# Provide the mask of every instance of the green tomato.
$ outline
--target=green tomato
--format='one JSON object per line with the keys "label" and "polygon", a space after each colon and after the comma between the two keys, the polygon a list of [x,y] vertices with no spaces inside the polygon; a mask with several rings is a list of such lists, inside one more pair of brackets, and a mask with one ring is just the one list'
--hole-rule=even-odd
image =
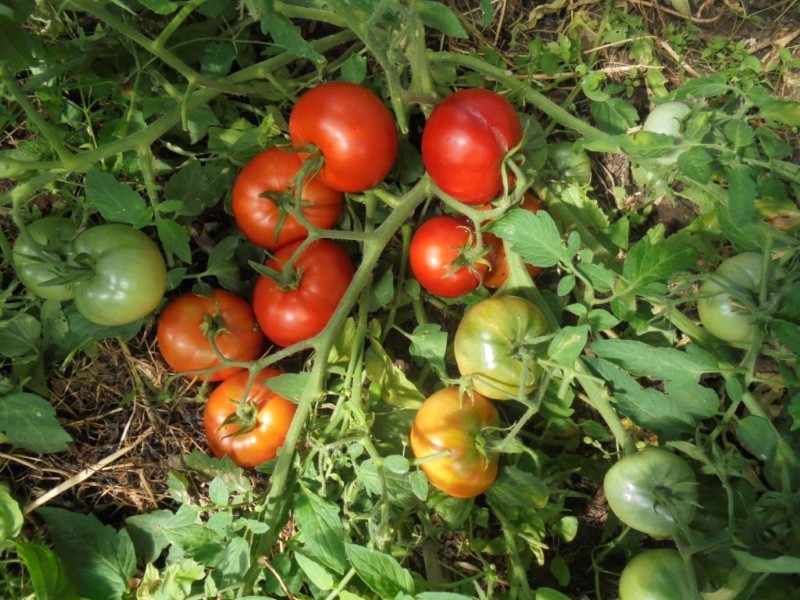
{"label": "green tomato", "polygon": [[695,515],[698,496],[696,477],[688,463],[681,457],[665,449],[648,447],[615,463],[606,473],[603,486],[609,506],[620,521],[634,529],[658,538],[671,536],[679,531],[681,525],[688,525]]}
{"label": "green tomato", "polygon": [[697,590],[691,583],[690,575],[678,551],[674,549],[665,548],[644,551],[634,557],[624,568],[619,581],[619,600],[700,600]]}
{"label": "green tomato", "polygon": [[704,327],[717,338],[733,344],[749,344],[755,336],[757,325],[751,311],[747,310],[746,304],[755,305],[762,278],[762,259],[759,253],[749,252],[734,256],[723,261],[714,274],[704,282],[700,289],[701,297],[696,301],[700,320]]}
{"label": "green tomato", "polygon": [[540,310],[527,300],[518,297],[499,295],[477,302],[465,313],[455,333],[454,344],[455,359],[460,373],[471,378],[475,390],[486,397],[494,399],[515,399],[520,390],[529,395],[535,388],[540,377],[540,368],[533,354],[532,343],[546,332],[546,323]]}
{"label": "green tomato", "polygon": [[85,318],[94,323],[107,326],[121,325],[135,321],[152,311],[159,303],[166,289],[167,277],[165,262],[157,244],[143,233],[127,225],[108,224],[89,228],[75,239],[73,246],[74,260],[80,264],[87,264],[91,274],[86,278],[74,284],[76,307]]}
{"label": "green tomato", "polygon": [[51,215],[31,223],[18,237],[13,245],[12,258],[17,278],[33,294],[43,299],[60,301],[69,300],[74,296],[73,284],[43,285],[65,274],[60,268],[63,264],[63,252],[76,237],[76,225],[69,219],[61,216]]}
{"label": "green tomato", "polygon": [[[648,115],[643,123],[642,130],[644,131],[666,135],[682,140],[683,138],[682,125],[682,119],[686,117],[691,110],[689,106],[681,102],[666,102],[656,106]],[[669,154],[659,157],[653,159],[654,161],[664,165],[674,164],[679,156],[686,148],[679,148]]]}
{"label": "green tomato", "polygon": [[591,182],[592,172],[591,161],[588,153],[571,142],[561,141],[548,144],[548,160],[557,179],[562,182],[574,183],[580,185],[587,185]]}

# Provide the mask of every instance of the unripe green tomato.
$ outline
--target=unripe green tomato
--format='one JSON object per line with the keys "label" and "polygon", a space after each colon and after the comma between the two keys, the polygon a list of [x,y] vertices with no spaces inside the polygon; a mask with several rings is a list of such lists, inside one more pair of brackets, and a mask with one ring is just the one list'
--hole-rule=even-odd
{"label": "unripe green tomato", "polygon": [[43,285],[65,274],[59,272],[60,259],[58,255],[60,250],[65,250],[76,236],[76,227],[73,221],[63,216],[51,215],[42,218],[28,225],[24,231],[20,233],[13,246],[13,264],[17,278],[31,293],[43,299],[61,301],[70,300],[74,295],[73,284]]}
{"label": "unripe green tomato", "polygon": [[[682,119],[686,117],[691,110],[689,106],[681,102],[666,102],[656,106],[648,115],[643,123],[642,130],[644,131],[666,135],[683,140]],[[674,164],[679,156],[684,150],[679,144],[675,151],[663,156],[652,159],[662,165]]]}
{"label": "unripe green tomato", "polygon": [[619,594],[620,600],[700,600],[697,592],[691,584],[690,575],[680,555],[676,549],[664,548],[644,551],[634,557],[624,568],[619,581]]}

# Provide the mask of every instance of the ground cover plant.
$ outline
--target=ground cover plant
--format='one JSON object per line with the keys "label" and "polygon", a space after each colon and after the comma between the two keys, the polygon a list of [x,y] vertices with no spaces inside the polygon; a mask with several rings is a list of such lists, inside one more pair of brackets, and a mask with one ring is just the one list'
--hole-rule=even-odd
{"label": "ground cover plant", "polygon": [[465,2],[352,0],[41,2],[0,2],[0,123],[0,212],[3,291],[0,303],[0,597],[41,599],[362,598],[706,599],[789,598],[800,595],[800,264],[799,9],[796,2]]}

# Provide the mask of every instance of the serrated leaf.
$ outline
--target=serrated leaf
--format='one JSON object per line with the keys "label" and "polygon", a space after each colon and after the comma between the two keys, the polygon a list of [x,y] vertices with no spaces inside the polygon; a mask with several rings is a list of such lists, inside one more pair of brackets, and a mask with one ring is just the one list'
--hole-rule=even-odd
{"label": "serrated leaf", "polygon": [[348,543],[345,547],[348,559],[359,577],[370,589],[382,598],[394,598],[400,594],[414,594],[414,581],[410,572],[399,564],[395,558],[387,554],[361,546]]}
{"label": "serrated leaf", "polygon": [[586,345],[588,337],[589,329],[588,325],[581,325],[579,326],[566,326],[559,330],[553,338],[548,348],[548,357],[556,363],[565,367],[572,367]]}
{"label": "serrated leaf", "polygon": [[185,228],[173,220],[159,219],[156,223],[156,227],[159,239],[166,255],[168,259],[173,255],[186,264],[191,263],[191,241],[188,233]]}
{"label": "serrated leaf", "polygon": [[796,354],[800,354],[800,325],[780,319],[772,319],[770,322],[770,328],[780,343]]}
{"label": "serrated leaf", "polygon": [[622,276],[627,285],[627,292],[634,290],[638,293],[646,293],[649,285],[655,282],[664,281],[675,272],[688,269],[695,265],[697,258],[697,251],[691,246],[687,244],[685,237],[675,235],[661,240],[653,240],[650,236],[645,236],[630,248],[624,262]]}
{"label": "serrated leaf", "polygon": [[117,531],[113,527],[103,524],[93,515],[84,515],[53,507],[45,507],[38,510],[45,521],[56,553],[68,570],[78,593],[88,598],[107,600],[121,598],[128,590],[129,581],[136,568],[136,559],[133,543],[125,530]]}
{"label": "serrated leaf", "polygon": [[141,195],[129,186],[118,181],[114,176],[95,167],[91,167],[85,176],[85,193],[87,202],[98,211],[106,221],[128,224],[139,229],[152,221],[152,212]]}
{"label": "serrated leaf", "polygon": [[[203,165],[194,159],[171,176],[164,187],[164,195],[169,200],[177,200],[182,203],[174,211],[176,215],[189,216],[195,216],[201,213],[204,209],[215,205],[229,190],[235,176],[231,168],[214,163]],[[192,117],[196,116],[193,111]]]}
{"label": "serrated leaf", "polygon": [[126,527],[136,550],[137,556],[141,556],[145,562],[154,562],[170,542],[162,530],[174,522],[175,514],[167,510],[157,510],[152,512],[130,516],[126,520]]}
{"label": "serrated leaf", "polygon": [[419,0],[415,5],[419,16],[425,26],[441,32],[448,36],[460,39],[465,39],[469,37],[467,32],[461,23],[457,15],[447,6],[440,2],[429,0]]}
{"label": "serrated leaf", "polygon": [[295,403],[299,402],[301,395],[307,386],[310,375],[307,371],[298,373],[283,373],[275,377],[264,380],[264,384],[270,389],[287,400]]}
{"label": "serrated leaf", "polygon": [[571,261],[572,257],[564,244],[560,233],[552,217],[545,211],[540,211],[535,214],[523,209],[512,209],[495,222],[490,225],[489,230],[510,244],[512,251],[516,253],[527,263],[541,267],[551,267],[561,262],[567,263]]}
{"label": "serrated leaf", "polygon": [[756,186],[750,172],[749,168],[743,165],[737,165],[732,167],[728,171],[728,206],[731,218],[735,225],[742,225],[750,221],[755,214],[755,207],[754,203],[757,193]]}
{"label": "serrated leaf", "polygon": [[411,489],[415,497],[422,501],[426,501],[428,493],[429,487],[427,478],[423,471],[419,470],[410,472],[408,478]]}
{"label": "serrated leaf", "polygon": [[230,43],[216,42],[204,44],[204,51],[201,60],[201,72],[206,75],[213,78],[222,78],[228,74],[236,58],[236,54],[234,46]]}
{"label": "serrated leaf", "polygon": [[38,453],[50,453],[63,451],[68,449],[72,439],[56,418],[56,412],[50,402],[38,395],[27,392],[18,392],[0,398],[0,429],[6,436],[6,442],[14,446]]}
{"label": "serrated leaf", "polygon": [[5,320],[0,322],[0,356],[11,358],[16,358],[24,356],[35,356],[39,354],[39,346],[42,330],[41,323],[34,317],[26,313],[18,313]]}
{"label": "serrated leaf", "polygon": [[703,148],[693,147],[681,153],[677,159],[677,165],[680,173],[700,183],[708,183],[711,177],[711,165],[713,161],[712,157]]}
{"label": "serrated leaf", "polygon": [[295,560],[300,568],[306,576],[311,584],[320,589],[325,591],[330,590],[334,587],[335,581],[331,573],[323,566],[312,559],[307,557],[298,551],[294,556]]}
{"label": "serrated leaf", "polygon": [[777,99],[772,99],[760,107],[761,114],[766,120],[794,127],[800,126],[800,102],[791,100]]}
{"label": "serrated leaf", "polygon": [[712,75],[685,81],[675,92],[675,99],[680,101],[692,98],[707,98],[722,95],[728,92],[729,87],[722,75]]}
{"label": "serrated leaf", "polygon": [[510,465],[503,469],[493,485],[486,491],[486,497],[490,504],[501,507],[508,516],[516,521],[524,520],[527,516],[531,518],[548,504],[551,493],[550,489],[546,482],[532,473]]}
{"label": "serrated leaf", "polygon": [[660,380],[682,379],[697,382],[702,375],[716,370],[717,364],[703,362],[699,355],[689,355],[684,351],[671,348],[661,348],[642,342],[634,340],[611,339],[593,341],[588,347],[597,355],[610,361],[637,376]]}
{"label": "serrated leaf", "polygon": [[629,156],[633,158],[650,159],[671,156],[679,150],[678,139],[669,135],[642,130],[626,138],[622,145],[622,150]]}
{"label": "serrated leaf", "polygon": [[424,399],[424,395],[418,390],[377,341],[373,339],[365,355],[366,376],[377,387],[382,401],[391,406],[398,408],[418,408]]}
{"label": "serrated leaf", "polygon": [[240,289],[242,285],[239,267],[235,259],[235,253],[242,241],[239,236],[229,236],[218,242],[212,249],[209,255],[207,267],[203,275],[207,277],[211,276],[216,277],[221,286],[226,289],[233,291]]}
{"label": "serrated leaf", "polygon": [[735,149],[749,147],[755,142],[755,132],[747,123],[741,120],[731,120],[726,123],[723,128],[723,132],[726,138]]}
{"label": "serrated leaf", "polygon": [[301,534],[305,552],[339,575],[343,575],[348,568],[345,547],[345,542],[347,538],[338,506],[303,488],[297,496],[294,508],[296,524]]}
{"label": "serrated leaf", "polygon": [[64,564],[52,550],[42,545],[30,543],[16,543],[15,548],[26,568],[37,600],[78,600],[74,585],[67,574]]}
{"label": "serrated leaf", "polygon": [[420,359],[425,363],[430,365],[439,376],[446,376],[445,356],[447,348],[447,332],[443,330],[439,324],[431,323],[425,323],[417,326],[410,335],[411,343],[409,350],[411,355]]}
{"label": "serrated leaf", "polygon": [[305,58],[313,62],[321,64],[325,62],[325,58],[315,50],[304,38],[300,29],[285,16],[275,11],[272,2],[265,2],[260,4],[263,11],[260,22],[262,33],[270,35],[275,44],[298,57]]}
{"label": "serrated leaf", "polygon": [[625,132],[637,124],[639,118],[635,107],[628,101],[618,98],[610,98],[603,102],[592,102],[590,108],[591,113],[600,128],[601,129],[612,134],[620,134]]}

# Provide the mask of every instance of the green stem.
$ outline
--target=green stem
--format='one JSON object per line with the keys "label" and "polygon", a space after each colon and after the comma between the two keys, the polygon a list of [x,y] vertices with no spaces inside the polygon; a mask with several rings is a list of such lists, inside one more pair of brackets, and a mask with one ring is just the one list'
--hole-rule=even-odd
{"label": "green stem", "polygon": [[244,578],[243,593],[251,593],[259,571],[259,557],[266,555],[277,540],[288,513],[292,500],[290,482],[292,478],[295,449],[310,413],[324,393],[326,374],[330,352],[347,318],[360,296],[364,285],[369,281],[381,255],[396,232],[430,194],[431,182],[425,175],[404,197],[398,206],[375,231],[373,237],[365,243],[361,263],[338,307],[325,329],[315,340],[313,345],[316,357],[311,370],[308,382],[299,400],[297,410],[287,434],[283,448],[277,458],[269,489],[264,501],[262,512],[269,526],[268,531],[254,538],[251,566]]}
{"label": "green stem", "polygon": [[192,13],[195,9],[205,3],[206,0],[189,0],[182,8],[170,21],[164,28],[153,43],[157,47],[164,48],[169,39]]}
{"label": "green stem", "polygon": [[492,511],[499,520],[506,546],[511,569],[511,575],[509,578],[511,587],[509,597],[528,599],[533,598],[533,593],[528,582],[528,575],[527,570],[521,559],[517,541],[517,527],[506,515],[498,504],[489,500]]}

